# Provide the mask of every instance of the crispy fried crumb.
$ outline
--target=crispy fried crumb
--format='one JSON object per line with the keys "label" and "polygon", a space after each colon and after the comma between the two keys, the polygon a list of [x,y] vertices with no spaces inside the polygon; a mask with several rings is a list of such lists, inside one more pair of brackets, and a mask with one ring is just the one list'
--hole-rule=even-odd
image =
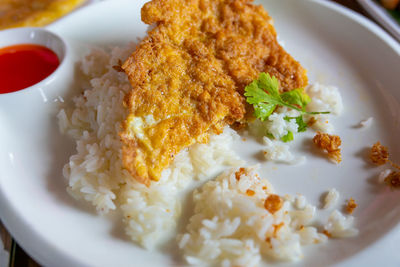
{"label": "crispy fried crumb", "polygon": [[255,193],[256,192],[250,189],[247,189],[246,194],[249,196],[253,196]]}
{"label": "crispy fried crumb", "polygon": [[393,167],[399,170],[400,170],[400,165],[399,165],[395,163],[390,160],[389,161],[389,162],[391,165]]}
{"label": "crispy fried crumb", "polygon": [[244,168],[240,168],[239,170],[235,172],[235,174],[236,180],[237,180],[239,181],[241,176],[246,172],[246,169]]}
{"label": "crispy fried crumb", "polygon": [[382,165],[388,162],[389,158],[389,153],[387,147],[383,146],[379,141],[373,145],[370,151],[370,158],[373,163],[377,165]]}
{"label": "crispy fried crumb", "polygon": [[119,58],[118,63],[118,64],[111,67],[118,72],[124,72],[124,70],[122,68],[122,62]]}
{"label": "crispy fried crumb", "polygon": [[324,234],[329,238],[331,238],[332,237],[331,232],[330,234],[327,230],[323,230],[322,234],[323,233]]}
{"label": "crispy fried crumb", "polygon": [[310,127],[314,125],[317,121],[315,118],[316,117],[312,117],[308,120],[307,125],[309,127]]}
{"label": "crispy fried crumb", "polygon": [[352,198],[350,198],[347,203],[346,208],[346,212],[350,214],[352,214],[354,210],[357,206],[357,205],[354,199]]}
{"label": "crispy fried crumb", "polygon": [[[379,141],[373,145],[370,151],[370,156],[369,154],[370,159],[374,164],[379,166],[382,165],[386,164],[388,161],[392,167],[397,169],[400,170],[400,165],[391,161],[390,156],[390,154],[387,147],[383,146]],[[389,180],[391,181],[390,177],[388,178],[387,176],[389,182]],[[395,187],[397,186],[390,185],[390,186]]]}
{"label": "crispy fried crumb", "polygon": [[315,244],[317,244],[321,242],[319,239],[314,239],[313,242]]}
{"label": "crispy fried crumb", "polygon": [[396,171],[392,171],[384,180],[385,183],[390,187],[395,189],[399,189],[400,187],[400,172]]}
{"label": "crispy fried crumb", "polygon": [[313,139],[314,144],[328,153],[329,158],[330,158],[337,163],[341,163],[341,148],[340,150],[341,141],[340,137],[335,135],[330,135],[326,133],[317,132]]}
{"label": "crispy fried crumb", "polygon": [[273,235],[276,239],[277,235],[277,234],[280,229],[280,228],[284,226],[284,223],[282,222],[276,225],[276,224],[273,225],[274,229]]}
{"label": "crispy fried crumb", "polygon": [[272,249],[271,238],[272,237],[266,237],[265,241],[268,243],[270,249]]}
{"label": "crispy fried crumb", "polygon": [[247,123],[239,122],[235,122],[231,125],[231,129],[232,128],[237,131],[245,129],[247,127]]}
{"label": "crispy fried crumb", "polygon": [[280,210],[283,204],[283,202],[279,195],[272,194],[268,196],[264,203],[264,206],[266,210],[272,214],[273,214],[279,210]]}

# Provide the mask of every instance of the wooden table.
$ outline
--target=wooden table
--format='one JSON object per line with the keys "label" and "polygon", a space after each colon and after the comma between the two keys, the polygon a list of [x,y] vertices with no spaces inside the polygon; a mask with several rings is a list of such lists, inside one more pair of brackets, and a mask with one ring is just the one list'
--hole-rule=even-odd
{"label": "wooden table", "polygon": [[[6,249],[9,251],[12,250],[15,254],[14,258],[9,267],[18,266],[24,266],[35,267],[40,266],[32,260],[17,244],[12,242],[12,239],[3,226],[0,219],[0,227],[1,239],[2,239]],[[335,2],[336,2],[353,10],[371,19],[371,17],[366,13],[363,10],[358,3],[354,0],[329,0]]]}

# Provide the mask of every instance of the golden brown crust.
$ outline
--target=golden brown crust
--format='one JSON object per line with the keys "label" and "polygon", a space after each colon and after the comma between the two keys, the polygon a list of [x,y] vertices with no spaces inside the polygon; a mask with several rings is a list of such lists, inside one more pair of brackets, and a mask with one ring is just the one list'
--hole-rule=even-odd
{"label": "golden brown crust", "polygon": [[18,27],[41,27],[46,25],[65,15],[86,2],[85,0],[0,0],[0,30]]}
{"label": "golden brown crust", "polygon": [[[245,121],[246,105],[242,95],[245,86],[258,76],[260,72],[265,71],[277,77],[283,91],[305,86],[307,82],[306,71],[277,43],[275,30],[271,23],[271,19],[261,6],[252,5],[250,0],[154,0],[145,4],[141,11],[142,19],[145,23],[156,25],[123,65],[122,69],[126,72],[133,87],[132,91],[124,99],[130,113],[125,123],[121,137],[124,144],[123,154],[125,166],[138,181],[149,184],[150,180],[158,180],[163,170],[180,150],[196,142],[207,142],[209,133],[221,133],[224,125]],[[152,125],[144,125],[140,139],[134,131],[133,121],[152,115],[156,123]]]}

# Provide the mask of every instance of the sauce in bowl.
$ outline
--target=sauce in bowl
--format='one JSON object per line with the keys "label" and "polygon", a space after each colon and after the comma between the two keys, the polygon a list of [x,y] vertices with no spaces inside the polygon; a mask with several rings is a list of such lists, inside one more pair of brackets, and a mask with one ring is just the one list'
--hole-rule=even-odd
{"label": "sauce in bowl", "polygon": [[29,87],[41,81],[53,73],[60,63],[58,56],[53,51],[46,47],[35,44],[21,44],[0,48],[0,94],[14,92]]}

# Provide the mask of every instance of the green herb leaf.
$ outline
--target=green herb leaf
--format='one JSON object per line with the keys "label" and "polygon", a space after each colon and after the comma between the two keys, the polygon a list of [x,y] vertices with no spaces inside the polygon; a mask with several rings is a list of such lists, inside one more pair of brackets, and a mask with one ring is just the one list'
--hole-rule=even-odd
{"label": "green herb leaf", "polygon": [[297,126],[298,124],[298,132],[305,132],[308,126],[305,122],[304,123],[303,116],[301,115],[297,117],[289,117],[287,115],[284,119],[287,121],[289,121],[293,119],[297,120],[296,121]]}
{"label": "green herb leaf", "polygon": [[272,134],[272,133],[267,132],[266,135],[269,139],[274,140],[275,138]]}
{"label": "green herb leaf", "polygon": [[306,105],[311,101],[310,97],[306,94],[303,88],[298,88],[300,89],[295,89],[291,91],[286,92],[281,94],[281,99],[286,102],[290,104],[295,105],[301,108],[303,112],[304,110],[305,112]]}
{"label": "green herb leaf", "polygon": [[308,126],[307,123],[304,122],[302,115],[301,115],[297,117],[296,118],[296,122],[298,125],[298,132],[304,132],[306,131]]}
{"label": "green herb leaf", "polygon": [[259,76],[259,79],[254,81],[245,87],[245,91],[244,95],[248,103],[253,105],[255,112],[255,116],[263,121],[268,118],[271,113],[275,110],[278,105],[284,106],[307,114],[327,114],[331,112],[306,112],[305,107],[310,101],[309,97],[302,88],[293,90],[292,91],[280,94],[279,91],[279,82],[276,77],[272,77],[267,73],[262,72]]}
{"label": "green herb leaf", "polygon": [[293,132],[289,131],[288,132],[285,136],[280,137],[282,138],[280,139],[284,142],[289,142],[293,140],[294,138]]}
{"label": "green herb leaf", "polygon": [[254,104],[255,116],[262,121],[264,121],[272,114],[276,107],[276,105],[275,104],[257,103],[259,104]]}
{"label": "green herb leaf", "polygon": [[273,95],[267,93],[267,92],[260,88],[258,81],[254,81],[247,86],[246,86],[244,95],[246,96],[246,101],[250,104],[257,104],[261,103],[277,105],[282,103],[280,102],[282,102],[279,96],[277,97]]}
{"label": "green herb leaf", "polygon": [[266,90],[270,95],[277,99],[280,99],[279,86],[279,82],[275,76],[272,76],[272,77],[267,73],[263,72],[261,73],[260,73],[258,81],[258,86],[262,89]]}

